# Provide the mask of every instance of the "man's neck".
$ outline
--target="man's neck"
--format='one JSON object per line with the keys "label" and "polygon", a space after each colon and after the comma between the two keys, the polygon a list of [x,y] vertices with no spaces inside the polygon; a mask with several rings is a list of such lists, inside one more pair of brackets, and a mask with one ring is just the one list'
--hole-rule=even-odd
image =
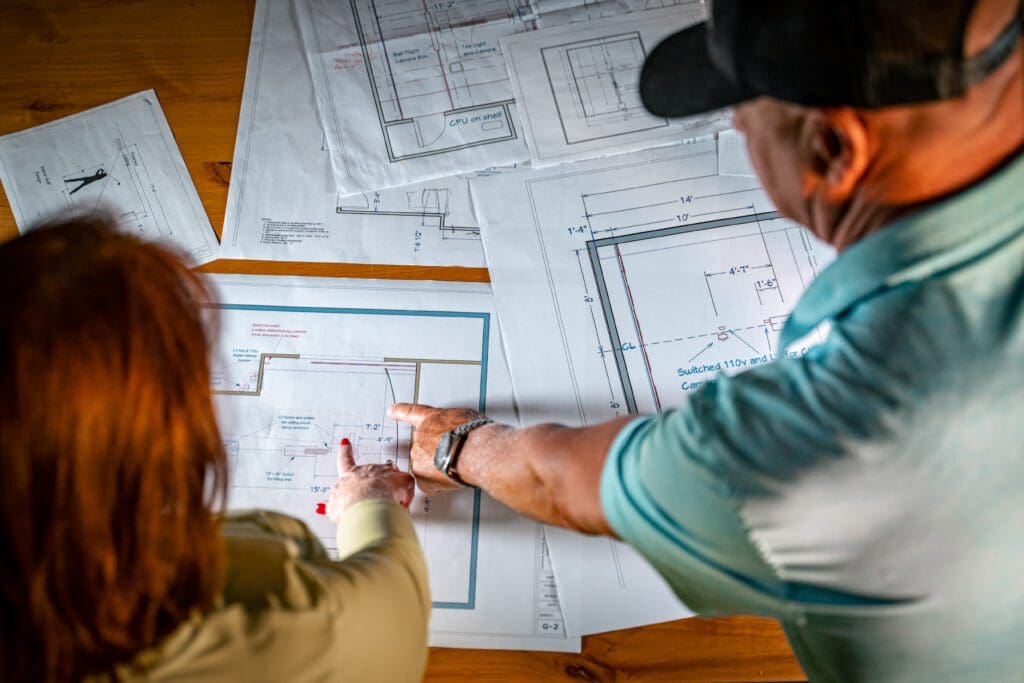
{"label": "man's neck", "polygon": [[817,237],[829,243],[840,252],[859,240],[891,223],[902,216],[913,211],[915,207],[909,206],[892,206],[880,204],[869,199],[862,192],[858,192],[846,204],[839,206],[822,202],[813,203],[810,228]]}

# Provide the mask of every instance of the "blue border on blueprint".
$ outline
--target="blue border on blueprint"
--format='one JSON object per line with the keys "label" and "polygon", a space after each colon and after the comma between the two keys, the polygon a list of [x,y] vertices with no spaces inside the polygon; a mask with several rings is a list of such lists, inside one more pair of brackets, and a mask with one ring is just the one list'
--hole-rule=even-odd
{"label": "blue border on blueprint", "polygon": [[[448,318],[458,318],[481,319],[482,326],[481,372],[479,402],[479,412],[486,412],[486,399],[489,341],[490,313],[447,311],[347,308],[281,306],[249,304],[213,304],[214,308],[229,310],[260,311],[354,315],[379,315]],[[471,536],[470,581],[467,601],[463,603],[453,602],[433,602],[432,607],[439,609],[460,609],[471,610],[475,609],[479,524],[481,500],[481,493],[479,489],[474,489],[473,515]]]}

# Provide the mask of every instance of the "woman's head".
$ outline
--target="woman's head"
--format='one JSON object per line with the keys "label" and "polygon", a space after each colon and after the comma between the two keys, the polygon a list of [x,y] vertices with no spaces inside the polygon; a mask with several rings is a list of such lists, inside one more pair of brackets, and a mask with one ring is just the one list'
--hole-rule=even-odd
{"label": "woman's head", "polygon": [[4,626],[0,638],[0,678],[76,677],[128,657],[167,634],[192,609],[210,607],[222,581],[222,552],[213,509],[221,504],[226,488],[226,463],[209,394],[208,349],[201,306],[207,295],[201,280],[169,252],[114,231],[100,219],[88,219],[40,228],[0,247],[0,511],[0,554],[4,577],[0,589]]}

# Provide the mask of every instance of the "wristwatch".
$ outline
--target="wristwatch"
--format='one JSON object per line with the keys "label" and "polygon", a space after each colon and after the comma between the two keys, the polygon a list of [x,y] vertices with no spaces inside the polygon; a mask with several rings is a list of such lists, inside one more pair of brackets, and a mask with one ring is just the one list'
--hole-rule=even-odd
{"label": "wristwatch", "polygon": [[435,451],[434,460],[435,468],[449,478],[463,486],[470,486],[458,474],[456,468],[457,459],[468,434],[472,430],[485,425],[494,423],[494,419],[480,418],[466,423],[442,435]]}

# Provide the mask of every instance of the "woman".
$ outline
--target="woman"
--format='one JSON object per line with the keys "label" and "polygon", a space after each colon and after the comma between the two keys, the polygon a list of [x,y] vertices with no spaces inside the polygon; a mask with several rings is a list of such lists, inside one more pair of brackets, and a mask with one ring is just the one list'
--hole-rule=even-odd
{"label": "woman", "polygon": [[339,478],[326,511],[338,525],[339,562],[332,562],[302,522],[267,511],[221,516],[227,489],[227,465],[210,398],[204,283],[167,251],[113,231],[102,221],[93,219],[40,228],[0,247],[0,454],[0,553],[3,569],[0,680],[418,680],[424,671],[430,600],[424,559],[406,509],[415,485],[409,475],[387,466],[355,466],[349,444],[339,447]]}

